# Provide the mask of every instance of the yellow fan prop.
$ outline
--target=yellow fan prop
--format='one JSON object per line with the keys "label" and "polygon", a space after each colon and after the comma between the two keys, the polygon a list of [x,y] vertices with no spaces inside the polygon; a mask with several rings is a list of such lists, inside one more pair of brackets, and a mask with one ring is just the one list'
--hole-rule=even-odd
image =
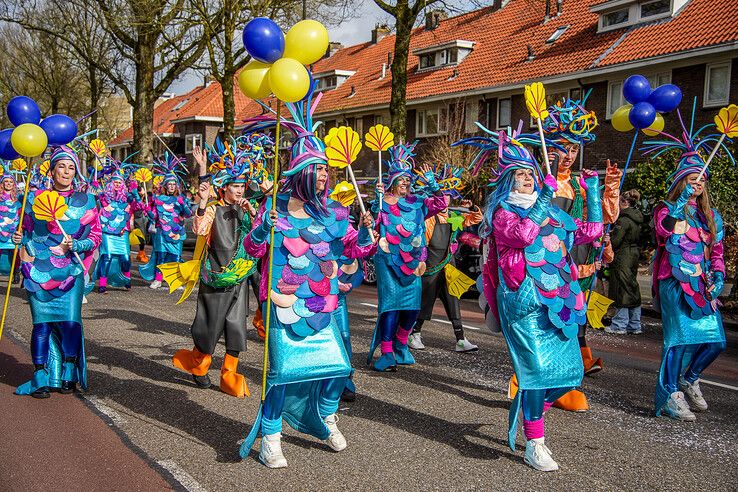
{"label": "yellow fan prop", "polygon": [[40,174],[44,176],[48,176],[50,167],[50,161],[48,160],[44,160],[39,167],[39,170]]}
{"label": "yellow fan prop", "polygon": [[386,150],[393,145],[394,135],[389,128],[381,124],[377,124],[369,129],[365,136],[365,143],[368,148],[374,151],[380,152]]}
{"label": "yellow fan prop", "polygon": [[139,228],[135,228],[129,233],[129,237],[130,245],[133,246],[143,244],[145,240],[145,236],[143,232]]}
{"label": "yellow fan prop", "polygon": [[525,85],[525,101],[527,109],[533,118],[543,120],[548,116],[548,112],[546,108],[546,96],[545,89],[542,83],[536,82],[529,86]]}
{"label": "yellow fan prop", "polygon": [[12,161],[12,169],[16,171],[23,171],[27,168],[27,164],[24,158],[19,158]]}
{"label": "yellow fan prop", "polygon": [[448,291],[451,295],[460,299],[463,294],[468,291],[471,286],[476,282],[454,266],[449,263],[444,268],[444,272],[446,280]]}
{"label": "yellow fan prop", "polygon": [[57,221],[63,217],[68,208],[64,198],[55,191],[43,191],[35,200],[32,206],[33,213],[37,219],[48,222],[53,221]]}
{"label": "yellow fan prop", "polygon": [[151,181],[153,177],[152,172],[148,169],[142,168],[137,170],[134,174],[134,179],[140,183],[145,183]]}
{"label": "yellow fan prop", "polygon": [[338,128],[334,135],[328,134],[324,140],[327,140],[326,156],[328,160],[328,165],[341,169],[345,168],[354,162],[362,146],[359,134],[349,127],[343,126]]}
{"label": "yellow fan prop", "polygon": [[332,127],[328,132],[323,139],[326,146],[328,146],[333,137],[335,137],[338,131],[338,127]]}
{"label": "yellow fan prop", "polygon": [[203,260],[207,244],[208,236],[198,236],[197,239],[193,259],[185,262],[172,262],[159,265],[158,267],[169,286],[169,293],[171,294],[180,287],[184,287],[184,291],[176,304],[180,304],[187,299],[198,282],[200,275],[200,267]]}
{"label": "yellow fan prop", "polygon": [[104,157],[107,153],[107,149],[106,145],[102,140],[98,139],[94,139],[88,144],[93,153],[99,158]]}
{"label": "yellow fan prop", "polygon": [[604,329],[604,324],[602,323],[602,319],[605,314],[614,301],[592,290],[587,307],[586,317],[589,323],[593,328],[600,329]]}
{"label": "yellow fan prop", "polygon": [[330,196],[331,199],[340,203],[344,206],[349,206],[355,202],[356,196],[356,192],[351,184],[346,181],[342,181],[337,184],[332,192]]}
{"label": "yellow fan prop", "polygon": [[738,105],[732,104],[727,107],[722,108],[716,116],[715,115],[714,121],[719,132],[725,134],[728,138],[738,137]]}

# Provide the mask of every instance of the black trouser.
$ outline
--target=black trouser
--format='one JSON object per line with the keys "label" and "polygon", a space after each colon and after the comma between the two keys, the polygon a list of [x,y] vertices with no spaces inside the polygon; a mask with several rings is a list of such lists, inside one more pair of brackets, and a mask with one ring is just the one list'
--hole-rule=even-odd
{"label": "black trouser", "polygon": [[412,332],[420,333],[424,322],[431,319],[436,299],[440,298],[445,310],[447,316],[452,325],[457,341],[464,340],[465,336],[460,316],[460,305],[459,300],[448,292],[444,269],[434,275],[422,277],[422,300],[421,309]]}

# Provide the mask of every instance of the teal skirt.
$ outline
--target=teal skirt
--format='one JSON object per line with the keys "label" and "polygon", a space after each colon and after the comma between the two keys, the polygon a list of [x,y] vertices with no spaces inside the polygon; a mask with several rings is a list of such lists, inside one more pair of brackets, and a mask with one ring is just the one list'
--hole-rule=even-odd
{"label": "teal skirt", "polygon": [[102,233],[102,239],[99,251],[100,255],[121,255],[126,257],[130,257],[130,244],[128,234],[125,232],[121,235],[117,235]]}

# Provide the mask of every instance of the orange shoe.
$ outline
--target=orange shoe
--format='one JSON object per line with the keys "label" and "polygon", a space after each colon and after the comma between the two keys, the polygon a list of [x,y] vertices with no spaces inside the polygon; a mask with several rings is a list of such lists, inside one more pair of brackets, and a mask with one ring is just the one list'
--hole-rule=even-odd
{"label": "orange shoe", "polygon": [[252,325],[257,329],[257,333],[260,338],[264,340],[266,335],[265,332],[265,327],[260,306],[256,311],[252,320]]}
{"label": "orange shoe", "polygon": [[585,412],[589,410],[589,407],[587,399],[583,392],[576,390],[571,390],[565,394],[553,403],[553,406],[564,410],[576,412]]}
{"label": "orange shoe", "polygon": [[514,399],[516,394],[517,394],[519,387],[516,376],[517,375],[513,374],[509,382],[507,397],[510,399]]}
{"label": "orange shoe", "polygon": [[176,352],[172,360],[174,366],[179,368],[196,376],[205,376],[208,372],[212,359],[211,355],[200,352],[196,347],[191,350],[183,349]]}
{"label": "orange shoe", "polygon": [[144,250],[140,250],[137,255],[137,260],[141,263],[148,263],[149,259],[146,254]]}
{"label": "orange shoe", "polygon": [[601,358],[593,359],[592,353],[590,347],[584,346],[586,347],[580,347],[583,362],[584,366],[584,374],[588,376],[596,373],[602,370],[603,364]]}
{"label": "orange shoe", "polygon": [[238,358],[230,355],[226,353],[221,370],[220,389],[225,393],[238,398],[243,398],[251,395],[246,383],[245,377],[237,372],[238,362]]}

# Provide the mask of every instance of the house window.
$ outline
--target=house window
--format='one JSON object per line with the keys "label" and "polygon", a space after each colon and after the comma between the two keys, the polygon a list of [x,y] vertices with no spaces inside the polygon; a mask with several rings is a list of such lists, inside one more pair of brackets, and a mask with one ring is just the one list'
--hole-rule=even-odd
{"label": "house window", "polygon": [[363,136],[363,117],[355,117],[350,127],[355,131],[361,136]]}
{"label": "house window", "polygon": [[447,121],[448,111],[446,107],[430,109],[418,110],[416,119],[417,127],[416,135],[421,137],[426,136],[438,135],[438,134],[447,132]]}
{"label": "house window", "polygon": [[202,134],[188,134],[185,138],[185,153],[190,155],[195,147],[202,147]]}
{"label": "house window", "polygon": [[617,25],[627,23],[629,20],[629,8],[622,9],[602,15],[602,24],[603,28]]}
{"label": "house window", "polygon": [[435,53],[428,53],[430,54],[425,54],[420,56],[420,67],[421,69],[428,68],[435,66],[435,57],[436,59]]}
{"label": "house window", "polygon": [[498,99],[497,116],[497,128],[503,128],[507,127],[511,125],[511,98],[505,98],[503,99]]}
{"label": "house window", "polygon": [[383,116],[381,115],[374,115],[374,125],[383,124],[384,120]]}
{"label": "house window", "polygon": [[446,51],[448,52],[447,59],[447,63],[454,64],[458,62],[458,49],[456,48],[452,48]]}
{"label": "house window", "polygon": [[722,63],[708,64],[706,70],[704,96],[704,107],[718,106],[727,104],[729,99],[730,87],[730,81],[731,61]]}
{"label": "house window", "polygon": [[615,111],[625,103],[625,101],[622,95],[622,88],[623,82],[621,81],[610,82],[608,89],[608,94],[607,113],[606,117],[609,119]]}
{"label": "house window", "polygon": [[570,99],[574,101],[581,101],[582,95],[582,89],[578,88],[575,88],[570,90],[569,95]]}
{"label": "house window", "polygon": [[562,26],[556,29],[552,35],[548,38],[546,42],[547,44],[551,44],[561,37],[566,30],[571,26],[567,25],[566,26]]}
{"label": "house window", "polygon": [[671,0],[655,0],[640,4],[640,17],[645,18],[667,13],[671,11]]}
{"label": "house window", "polygon": [[662,85],[671,83],[671,71],[666,71],[668,72],[663,72],[646,76],[652,89]]}

